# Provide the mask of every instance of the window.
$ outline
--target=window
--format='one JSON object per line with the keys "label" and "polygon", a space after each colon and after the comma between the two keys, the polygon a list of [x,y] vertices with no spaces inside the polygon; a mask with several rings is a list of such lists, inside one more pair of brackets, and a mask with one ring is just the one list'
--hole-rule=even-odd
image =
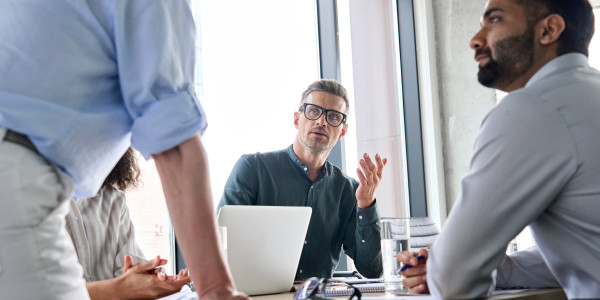
{"label": "window", "polygon": [[169,260],[165,268],[169,274],[173,274],[173,254],[171,248],[171,230],[166,203],[161,184],[160,179],[153,160],[146,161],[139,154],[138,161],[141,169],[140,180],[141,182],[137,189],[126,192],[127,203],[131,219],[134,225],[137,242],[147,259],[152,259],[158,255]]}
{"label": "window", "polygon": [[[233,166],[242,154],[284,149],[294,141],[296,131],[293,124],[293,114],[297,109],[303,91],[310,83],[319,78],[319,66],[317,36],[316,5],[314,1],[247,0],[220,1],[197,0],[199,20],[197,24],[201,38],[202,52],[199,67],[203,80],[202,85],[198,90],[202,104],[207,114],[209,124],[203,139],[209,157],[213,196],[216,204],[221,199],[224,185]],[[269,111],[268,115],[257,116],[256,111]]]}

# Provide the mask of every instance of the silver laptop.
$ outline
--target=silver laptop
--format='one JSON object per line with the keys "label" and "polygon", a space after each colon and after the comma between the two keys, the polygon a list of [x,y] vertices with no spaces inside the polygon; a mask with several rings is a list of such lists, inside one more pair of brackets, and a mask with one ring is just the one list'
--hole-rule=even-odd
{"label": "silver laptop", "polygon": [[302,250],[312,211],[310,207],[254,206],[226,205],[221,208],[218,215],[218,225],[227,227],[227,261],[237,289],[249,295],[257,295],[284,292],[288,292],[292,287]]}

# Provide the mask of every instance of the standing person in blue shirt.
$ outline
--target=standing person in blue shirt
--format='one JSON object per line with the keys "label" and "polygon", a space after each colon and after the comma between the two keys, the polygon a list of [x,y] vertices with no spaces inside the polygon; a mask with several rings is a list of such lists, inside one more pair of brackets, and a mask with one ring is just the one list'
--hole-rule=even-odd
{"label": "standing person in blue shirt", "polygon": [[[462,180],[462,193],[453,208],[441,233],[429,251],[421,250],[422,259],[419,263],[412,253],[401,253],[400,261],[416,266],[404,272],[407,277],[404,282],[414,292],[429,290],[434,296],[446,299],[482,298],[488,296],[494,287],[512,288],[517,287],[536,288],[561,286],[569,298],[600,298],[600,134],[600,72],[590,67],[587,58],[589,44],[594,32],[594,16],[589,0],[488,0],[481,27],[470,43],[479,66],[478,79],[482,85],[510,92],[485,118],[475,145],[469,174]],[[506,246],[528,224],[538,247],[506,256]]]}
{"label": "standing person in blue shirt", "polygon": [[195,57],[195,27],[188,0],[151,1],[143,0],[116,1],[112,0],[77,1],[57,0],[2,0],[0,4],[0,179],[0,292],[2,299],[89,299],[76,253],[65,229],[65,216],[69,209],[68,199],[95,196],[108,173],[131,144],[147,158],[154,158],[163,186],[172,222],[200,299],[235,299],[235,289],[218,246],[216,226],[210,188],[207,158],[199,136],[206,127],[206,117],[192,89]]}
{"label": "standing person in blue shirt", "polygon": [[347,130],[346,115],[349,110],[349,103],[345,88],[334,80],[323,80],[313,82],[303,94],[298,111],[294,113],[294,125],[298,131],[294,143],[286,149],[274,152],[243,155],[236,164],[226,183],[223,196],[218,206],[229,205],[253,205],[308,206],[312,208],[312,214],[296,277],[301,279],[315,276],[325,278],[331,277],[340,257],[341,249],[352,258],[358,271],[366,277],[380,277],[382,272],[379,229],[379,216],[374,196],[375,191],[382,177],[382,172],[387,160],[382,158],[377,154],[374,162],[366,153],[360,161],[362,169],[356,169],[360,183],[344,174],[340,169],[327,161],[327,157],[337,141],[342,139]]}

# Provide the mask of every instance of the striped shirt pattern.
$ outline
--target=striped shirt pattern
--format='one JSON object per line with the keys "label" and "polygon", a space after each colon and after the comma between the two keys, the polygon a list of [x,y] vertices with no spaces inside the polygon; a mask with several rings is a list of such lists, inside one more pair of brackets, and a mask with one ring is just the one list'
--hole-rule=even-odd
{"label": "striped shirt pattern", "polygon": [[66,226],[74,245],[80,262],[84,271],[84,277],[86,281],[96,281],[114,278],[121,275],[124,263],[124,255],[131,254],[135,263],[146,260],[135,240],[134,227],[130,219],[124,194],[113,187],[103,187],[96,197],[77,199],[72,199],[70,204],[71,210],[66,219]]}

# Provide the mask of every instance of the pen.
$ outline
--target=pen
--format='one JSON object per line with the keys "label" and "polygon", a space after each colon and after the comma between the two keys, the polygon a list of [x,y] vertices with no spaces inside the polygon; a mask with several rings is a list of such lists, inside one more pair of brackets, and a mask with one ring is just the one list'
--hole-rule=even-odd
{"label": "pen", "polygon": [[[402,272],[412,267],[411,265],[405,264],[400,270],[400,272]],[[420,261],[424,259],[425,258],[421,255],[419,255],[416,257],[418,261]]]}

